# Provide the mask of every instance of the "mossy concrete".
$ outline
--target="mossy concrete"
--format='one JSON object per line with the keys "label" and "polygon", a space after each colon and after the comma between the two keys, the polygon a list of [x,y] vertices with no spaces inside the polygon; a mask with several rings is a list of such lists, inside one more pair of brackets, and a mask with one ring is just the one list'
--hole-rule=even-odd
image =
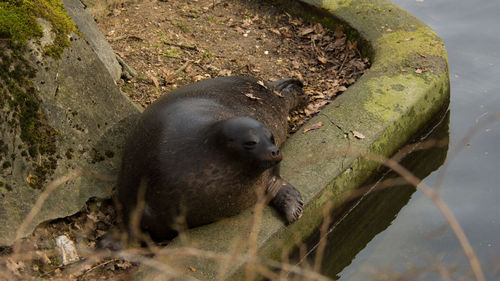
{"label": "mossy concrete", "polygon": [[[317,20],[332,28],[339,24],[345,24],[353,39],[359,39],[362,51],[370,56],[373,66],[352,86],[305,125],[322,122],[321,129],[306,132],[300,131],[293,135],[282,147],[284,159],[281,165],[281,175],[302,192],[305,208],[302,218],[292,225],[285,226],[281,218],[269,207],[265,207],[258,229],[257,252],[260,261],[279,260],[317,229],[323,218],[323,209],[327,204],[340,205],[347,196],[373,174],[380,165],[358,155],[364,151],[383,156],[390,156],[428,122],[449,100],[449,78],[447,56],[443,42],[427,25],[387,0],[306,0],[315,9],[296,2],[283,1],[287,7],[298,6],[292,9],[307,17]],[[143,267],[136,277],[141,280],[168,280],[175,271],[180,281],[195,278],[201,280],[236,280],[245,279],[245,267],[241,257],[246,256],[253,220],[252,210],[248,210],[240,215],[212,224],[192,229],[172,241],[154,261],[163,263],[166,267],[153,264]],[[352,131],[361,132],[366,138],[358,139],[353,137]],[[226,259],[215,259],[213,254],[230,254]],[[200,254],[190,248],[206,251]]]}

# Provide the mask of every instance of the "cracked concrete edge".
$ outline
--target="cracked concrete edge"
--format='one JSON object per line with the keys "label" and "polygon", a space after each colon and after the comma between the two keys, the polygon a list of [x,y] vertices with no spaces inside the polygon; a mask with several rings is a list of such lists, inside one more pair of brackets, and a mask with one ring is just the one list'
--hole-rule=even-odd
{"label": "cracked concrete edge", "polygon": [[63,0],[65,10],[77,26],[82,35],[99,58],[104,64],[106,68],[115,82],[119,80],[122,74],[122,66],[120,65],[112,48],[104,36],[99,29],[93,17],[87,9],[85,5],[79,0]]}
{"label": "cracked concrete edge", "polygon": [[[384,156],[390,156],[428,122],[446,105],[449,99],[449,79],[447,55],[443,42],[429,26],[387,0],[305,0],[305,2],[321,9],[312,9],[311,18],[329,23],[330,28],[341,22],[356,30],[360,40],[370,45],[364,47],[371,58],[372,66],[358,81],[304,126],[322,121],[323,126],[319,129],[305,133],[298,131],[282,147],[284,159],[281,165],[281,175],[300,190],[304,198],[305,208],[302,218],[291,226],[285,226],[279,216],[269,207],[264,208],[257,239],[257,253],[260,261],[279,260],[312,234],[321,224],[323,217],[323,209],[327,204],[340,205],[347,195],[370,177],[379,165],[362,157],[351,154],[346,151],[369,152]],[[247,210],[241,214],[212,224],[192,229],[172,241],[154,260],[154,266],[143,266],[135,277],[138,280],[184,280],[188,277],[203,280],[239,280],[247,278],[249,272],[256,269],[244,267],[253,219],[253,210]],[[366,138],[358,140],[352,135],[353,130],[362,133]],[[311,8],[299,7],[304,12]],[[326,10],[335,16],[326,16]]]}

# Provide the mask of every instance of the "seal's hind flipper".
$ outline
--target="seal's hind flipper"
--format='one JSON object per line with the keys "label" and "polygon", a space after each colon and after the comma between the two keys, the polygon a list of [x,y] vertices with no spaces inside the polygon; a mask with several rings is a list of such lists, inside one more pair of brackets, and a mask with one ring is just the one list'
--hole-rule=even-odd
{"label": "seal's hind flipper", "polygon": [[285,219],[287,224],[293,223],[294,222],[301,217],[303,210],[303,201],[300,192],[291,185],[291,184],[279,177],[275,176],[271,181],[268,187],[268,193],[270,197],[275,193],[270,202],[277,211],[283,215]]}
{"label": "seal's hind flipper", "polygon": [[299,106],[304,106],[306,103],[306,97],[302,91],[303,83],[299,80],[295,78],[287,78],[274,82],[268,83],[283,96],[287,99],[287,112]]}
{"label": "seal's hind flipper", "polygon": [[275,88],[277,90],[281,92],[282,91],[290,87],[298,87],[302,88],[303,86],[303,84],[299,79],[295,78],[287,78],[274,82],[269,82],[269,84]]}

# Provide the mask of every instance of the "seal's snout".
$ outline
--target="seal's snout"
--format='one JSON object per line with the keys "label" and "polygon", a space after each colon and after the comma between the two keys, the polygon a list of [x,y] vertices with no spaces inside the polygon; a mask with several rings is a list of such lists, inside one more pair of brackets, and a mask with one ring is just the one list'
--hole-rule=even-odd
{"label": "seal's snout", "polygon": [[273,146],[268,148],[267,156],[264,158],[268,158],[268,161],[270,161],[276,164],[280,162],[282,159],[282,155],[280,151],[276,146]]}
{"label": "seal's snout", "polygon": [[280,158],[281,160],[281,154],[279,149],[277,148],[271,150],[271,154],[272,158]]}

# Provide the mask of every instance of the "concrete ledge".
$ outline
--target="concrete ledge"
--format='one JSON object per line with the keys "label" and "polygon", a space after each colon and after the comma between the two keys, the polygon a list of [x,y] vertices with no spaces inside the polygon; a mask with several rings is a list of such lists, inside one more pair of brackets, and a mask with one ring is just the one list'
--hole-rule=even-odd
{"label": "concrete ledge", "polygon": [[[295,223],[287,227],[271,208],[265,207],[258,226],[257,255],[262,260],[279,260],[317,229],[323,218],[323,208],[330,203],[337,205],[353,190],[361,184],[380,166],[376,163],[348,154],[347,150],[362,152],[367,151],[380,155],[389,156],[405,143],[445,105],[449,98],[449,78],[447,56],[443,42],[429,27],[405,11],[386,0],[306,0],[305,2],[322,9],[307,7],[297,2],[285,4],[307,17],[320,21],[332,28],[343,22],[352,37],[363,40],[364,50],[371,57],[372,68],[344,93],[307,124],[312,124],[320,121],[324,124],[320,129],[304,133],[300,131],[287,140],[282,149],[285,156],[281,166],[281,175],[302,192],[306,206],[303,217]],[[184,275],[179,280],[194,278],[201,280],[236,280],[245,279],[245,269],[241,258],[248,254],[248,247],[253,220],[252,210],[248,210],[240,215],[212,224],[190,230],[170,243],[155,260],[166,266],[153,265],[142,267],[135,278],[142,280],[170,280],[172,275],[165,272],[172,270]],[[366,138],[362,139],[354,138],[351,131],[361,132]],[[230,254],[224,259],[213,258],[219,255]]]}

